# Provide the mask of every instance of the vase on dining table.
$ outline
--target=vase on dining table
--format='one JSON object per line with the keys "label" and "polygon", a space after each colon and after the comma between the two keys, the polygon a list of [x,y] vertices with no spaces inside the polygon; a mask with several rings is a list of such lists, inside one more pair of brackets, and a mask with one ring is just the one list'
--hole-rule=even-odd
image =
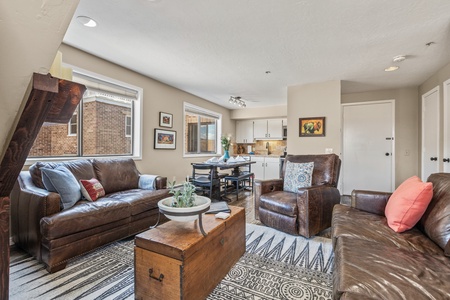
{"label": "vase on dining table", "polygon": [[230,150],[224,150],[224,156],[223,157],[225,162],[230,158],[229,151]]}

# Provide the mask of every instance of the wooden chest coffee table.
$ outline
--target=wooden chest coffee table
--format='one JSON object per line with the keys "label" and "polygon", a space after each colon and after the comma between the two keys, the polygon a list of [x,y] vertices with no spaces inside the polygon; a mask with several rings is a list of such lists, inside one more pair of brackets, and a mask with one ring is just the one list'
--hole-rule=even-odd
{"label": "wooden chest coffee table", "polygon": [[135,299],[193,299],[197,300],[206,298],[245,252],[245,215],[244,208],[230,206],[231,210],[231,216],[225,220],[215,218],[214,214],[203,215],[203,227],[208,236],[203,236],[196,221],[186,223],[170,221],[155,228],[139,234],[135,238]]}

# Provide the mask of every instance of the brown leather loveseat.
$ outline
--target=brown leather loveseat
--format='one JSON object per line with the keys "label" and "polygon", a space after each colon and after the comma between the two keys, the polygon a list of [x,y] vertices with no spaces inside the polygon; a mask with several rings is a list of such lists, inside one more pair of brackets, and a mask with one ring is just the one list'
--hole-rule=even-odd
{"label": "brown leather loveseat", "polygon": [[[166,186],[167,179],[159,176],[155,178],[155,189],[151,190],[138,189],[140,175],[133,159],[92,159],[90,160],[79,160],[57,163],[38,162],[30,167],[29,171],[22,171],[19,176],[11,194],[11,228],[12,238],[15,244],[26,251],[45,264],[49,272],[54,272],[65,268],[68,260],[103,245],[135,234],[145,230],[156,223],[158,216],[158,201],[168,196],[168,190]],[[61,210],[60,205],[61,198],[60,194],[46,190],[42,181],[41,172],[42,167],[54,169],[62,165],[71,171],[76,180],[96,178],[104,188],[106,195],[93,202],[85,200],[80,200],[72,207]]]}
{"label": "brown leather loveseat", "polygon": [[433,184],[433,197],[424,214],[416,226],[409,230],[399,233],[394,232],[388,225],[384,214],[385,208],[391,194],[371,191],[352,191],[351,206],[336,205],[333,211],[332,228],[332,238],[335,255],[335,260],[333,290],[334,299],[450,299],[450,173],[439,173],[431,175],[427,180]]}

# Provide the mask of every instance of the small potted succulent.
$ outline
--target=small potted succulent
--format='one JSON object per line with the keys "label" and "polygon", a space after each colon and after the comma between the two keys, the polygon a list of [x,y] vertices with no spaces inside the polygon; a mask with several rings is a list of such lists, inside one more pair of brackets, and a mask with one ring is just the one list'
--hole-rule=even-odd
{"label": "small potted succulent", "polygon": [[210,199],[206,197],[196,195],[195,193],[196,187],[189,182],[184,182],[181,188],[175,188],[175,181],[169,184],[170,191],[168,192],[174,196],[158,201],[158,206],[163,214],[168,218],[175,221],[185,222],[198,219],[199,213],[208,209],[211,203]]}

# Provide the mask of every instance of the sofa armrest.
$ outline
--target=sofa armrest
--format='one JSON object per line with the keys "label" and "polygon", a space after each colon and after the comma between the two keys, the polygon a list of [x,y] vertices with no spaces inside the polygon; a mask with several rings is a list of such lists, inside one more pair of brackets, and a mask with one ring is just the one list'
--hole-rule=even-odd
{"label": "sofa armrest", "polygon": [[159,176],[155,179],[155,187],[157,190],[162,189],[166,189],[167,187],[167,177]]}
{"label": "sofa armrest", "polygon": [[259,203],[261,195],[275,191],[282,191],[283,189],[283,181],[282,179],[278,179],[262,180],[256,179],[254,182],[255,187],[254,188],[254,209],[255,217],[258,221],[259,219]]}
{"label": "sofa armrest", "polygon": [[362,190],[353,190],[351,197],[351,206],[354,208],[371,213],[379,215],[384,216],[385,208],[389,198],[392,194],[392,193],[372,191]]}
{"label": "sofa armrest", "polygon": [[60,195],[35,186],[28,171],[21,171],[10,195],[11,203],[11,235],[14,242],[37,258],[41,260],[40,251],[41,238],[40,227],[40,221],[43,217],[51,215],[60,211]]}
{"label": "sofa armrest", "polygon": [[335,187],[327,185],[322,185],[320,186],[315,186],[304,188],[299,188],[297,195],[298,219],[298,230],[299,234],[308,238],[317,234],[323,230],[331,226],[332,213],[334,205],[339,204],[340,202],[340,191]]}

